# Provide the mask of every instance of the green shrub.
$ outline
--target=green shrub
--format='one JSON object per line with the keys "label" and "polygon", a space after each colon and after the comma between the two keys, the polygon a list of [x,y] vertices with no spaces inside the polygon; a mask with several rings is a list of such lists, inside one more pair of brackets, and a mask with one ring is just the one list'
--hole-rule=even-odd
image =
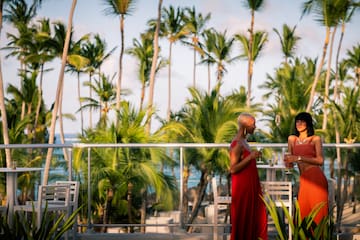
{"label": "green shrub", "polygon": [[0,216],[0,239],[15,240],[56,240],[61,238],[67,231],[71,229],[75,222],[77,213],[80,211],[80,207],[70,215],[68,219],[65,219],[66,213],[59,214],[47,212],[47,207],[46,207],[39,227],[38,225],[37,227],[36,214],[34,210],[28,219],[24,213],[15,212],[14,217],[13,225],[11,227],[8,221],[8,213]]}
{"label": "green shrub", "polygon": [[334,224],[331,218],[331,214],[323,218],[319,224],[314,223],[314,218],[325,203],[321,204],[312,210],[308,216],[301,218],[300,213],[300,206],[296,200],[295,205],[294,214],[291,216],[286,206],[283,205],[281,208],[277,207],[272,199],[267,195],[262,198],[270,215],[274,222],[277,233],[276,240],[285,240],[289,239],[289,233],[286,224],[284,220],[286,219],[291,230],[292,240],[329,240],[333,239]]}

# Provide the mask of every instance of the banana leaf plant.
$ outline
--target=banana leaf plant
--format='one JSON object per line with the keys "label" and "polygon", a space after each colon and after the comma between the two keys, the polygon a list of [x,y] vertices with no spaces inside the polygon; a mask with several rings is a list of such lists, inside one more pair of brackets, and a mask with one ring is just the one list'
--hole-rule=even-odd
{"label": "banana leaf plant", "polygon": [[277,233],[276,240],[285,240],[290,239],[286,221],[291,229],[292,240],[328,240],[335,239],[335,236],[333,235],[334,229],[334,224],[330,214],[322,219],[317,225],[314,220],[314,219],[317,214],[320,210],[326,203],[321,203],[312,210],[308,216],[302,218],[300,212],[300,207],[298,201],[295,201],[295,206],[293,215],[290,214],[288,209],[283,203],[281,207],[276,206],[274,200],[267,194],[262,197],[267,209],[269,214],[273,220]]}

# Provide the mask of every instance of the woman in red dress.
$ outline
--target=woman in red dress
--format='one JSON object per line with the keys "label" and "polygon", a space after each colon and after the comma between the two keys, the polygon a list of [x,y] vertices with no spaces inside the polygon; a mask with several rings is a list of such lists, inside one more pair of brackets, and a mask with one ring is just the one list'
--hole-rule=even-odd
{"label": "woman in red dress", "polygon": [[324,162],[322,143],[320,136],[314,135],[314,129],[311,115],[305,112],[301,112],[295,118],[295,124],[294,135],[290,135],[288,138],[288,150],[291,154],[286,157],[285,162],[288,164],[292,164],[297,163],[300,173],[298,200],[300,208],[301,217],[303,218],[309,215],[312,210],[322,204],[324,204],[314,219],[315,223],[319,224],[324,217],[328,215],[328,182],[320,166],[322,166]]}
{"label": "woman in red dress", "polygon": [[255,118],[251,115],[247,113],[241,113],[238,118],[238,123],[239,127],[238,132],[231,143],[230,150],[230,168],[232,184],[232,193],[231,216],[232,227],[231,234],[231,240],[249,240],[268,239],[267,234],[267,217],[266,208],[261,196],[262,194],[260,182],[256,165],[256,158],[260,156],[262,152],[251,150],[246,139],[247,134],[252,134],[256,128],[255,123]]}

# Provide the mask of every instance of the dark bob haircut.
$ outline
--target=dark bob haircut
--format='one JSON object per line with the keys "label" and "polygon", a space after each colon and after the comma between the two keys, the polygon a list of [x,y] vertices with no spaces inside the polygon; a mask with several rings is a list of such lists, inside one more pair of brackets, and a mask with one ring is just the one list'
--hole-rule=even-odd
{"label": "dark bob haircut", "polygon": [[296,115],[295,119],[294,128],[294,135],[299,136],[299,134],[300,134],[296,128],[296,121],[299,120],[305,121],[307,126],[307,132],[308,136],[313,136],[314,134],[314,129],[312,117],[309,113],[305,112],[302,112],[297,115]]}

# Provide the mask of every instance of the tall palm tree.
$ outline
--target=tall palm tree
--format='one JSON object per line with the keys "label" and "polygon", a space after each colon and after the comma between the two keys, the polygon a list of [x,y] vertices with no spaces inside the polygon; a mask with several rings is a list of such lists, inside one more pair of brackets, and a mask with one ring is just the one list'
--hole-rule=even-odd
{"label": "tall palm tree", "polygon": [[249,35],[249,43],[248,60],[248,80],[247,78],[248,85],[247,83],[248,91],[247,106],[250,107],[251,95],[252,76],[253,74],[253,64],[252,59],[253,61],[253,56],[250,54],[253,54],[254,41],[253,43],[254,34],[255,13],[255,12],[260,10],[263,6],[264,0],[244,0],[243,2],[245,7],[249,9],[251,13],[251,21],[249,31],[248,29]]}
{"label": "tall palm tree", "polygon": [[284,56],[284,63],[287,64],[289,58],[293,58],[295,53],[297,43],[301,38],[295,34],[296,26],[296,25],[292,28],[290,28],[287,24],[283,24],[282,33],[282,34],[275,28],[273,28],[273,30],[278,36],[280,40],[281,46],[282,51]]}
{"label": "tall palm tree", "polygon": [[85,71],[85,68],[88,64],[89,66],[90,61],[88,58],[78,55],[71,55],[73,56],[69,56],[68,60],[69,64],[69,71],[72,72],[76,72],[77,76],[77,91],[79,103],[80,113],[80,120],[81,134],[83,134],[84,124],[84,119],[82,107],[82,104],[80,100],[81,96],[81,90],[80,92],[81,87],[80,80],[80,74]]}
{"label": "tall palm tree", "polygon": [[[268,33],[263,31],[256,31],[253,35],[253,42],[251,47],[250,43],[250,39],[248,39],[246,35],[240,34],[236,34],[234,38],[241,42],[242,51],[243,51],[240,57],[248,60],[248,62],[251,62],[251,72],[253,72],[253,67],[256,60],[257,60],[265,46],[265,45],[268,40]],[[249,92],[251,93],[251,89],[248,89],[248,94],[247,105],[249,108],[249,100],[251,103],[251,94],[249,96]],[[250,55],[252,59],[247,59]],[[249,51],[252,51],[251,55],[249,52]]]}
{"label": "tall palm tree", "polygon": [[[138,75],[141,85],[140,104],[139,109],[143,109],[143,105],[145,97],[145,91],[149,84],[152,59],[154,53],[153,46],[153,35],[150,31],[144,34],[141,34],[140,39],[133,39],[133,47],[127,49],[126,53],[136,57],[139,62],[138,65]],[[165,67],[168,62],[159,56],[157,64],[156,72]]]}
{"label": "tall palm tree", "polygon": [[[68,24],[68,29],[67,29],[61,64],[61,67],[59,75],[55,100],[54,107],[52,112],[51,123],[49,132],[49,144],[53,144],[54,143],[54,139],[56,123],[57,115],[58,113],[62,90],[63,88],[64,76],[66,63],[70,42],[72,26],[72,21],[77,2],[77,0],[73,0],[69,15]],[[48,182],[50,167],[51,160],[53,151],[53,148],[49,148],[47,154],[45,163],[43,181],[43,185],[46,185]]]}
{"label": "tall palm tree", "polygon": [[[340,122],[340,132],[341,132],[345,142],[349,143],[353,143],[355,141],[357,129],[359,129],[359,123],[358,118],[360,114],[358,104],[360,96],[360,88],[346,87],[348,88],[344,88],[344,99],[341,105],[334,103],[332,108],[336,113]],[[336,196],[338,196],[336,200],[336,229],[340,230],[343,211],[344,206],[347,199],[347,188],[349,176],[348,173],[348,159],[349,158],[345,157],[342,162],[338,162],[339,165],[337,175],[337,190]]]}
{"label": "tall palm tree", "polygon": [[259,88],[265,89],[266,93],[263,95],[264,101],[274,97],[274,103],[268,104],[269,110],[264,112],[264,116],[270,130],[268,137],[273,142],[286,142],[288,137],[292,133],[293,119],[297,113],[305,110],[307,100],[309,97],[309,87],[312,81],[311,78],[315,72],[316,68],[316,62],[310,59],[300,60],[299,58],[295,58],[293,63],[285,64],[276,69],[273,75],[267,74],[267,80]]}
{"label": "tall palm tree", "polygon": [[[331,1],[323,0],[308,0],[303,5],[303,15],[308,14],[313,12],[316,17],[314,18],[325,27],[326,31],[325,38],[323,46],[322,54],[312,85],[309,101],[307,105],[306,111],[310,112],[313,106],[312,106],[315,99],[316,88],[320,79],[320,77],[325,61],[327,53],[329,43],[331,35],[331,28],[336,27],[340,21],[341,14],[341,10],[337,4],[344,1],[340,1],[330,0]],[[325,99],[327,96],[324,96]]]}
{"label": "tall palm tree", "polygon": [[209,29],[204,31],[201,35],[202,39],[202,41],[200,41],[200,55],[201,59],[200,64],[205,64],[207,65],[208,79],[208,84],[207,93],[210,94],[211,84],[211,73],[210,69],[211,65],[215,64],[215,60],[211,55],[212,49],[214,46],[215,38],[215,34],[214,34],[212,29]]}
{"label": "tall palm tree", "polygon": [[355,79],[354,77],[355,83],[354,81],[354,86],[360,87],[360,44],[355,45],[357,46],[352,46],[354,47],[350,50],[347,50],[347,58],[345,59],[345,63],[349,68],[353,69],[353,71],[355,74]]}
{"label": "tall palm tree", "polygon": [[172,50],[173,44],[182,39],[185,38],[188,33],[188,31],[185,26],[184,21],[184,16],[183,18],[184,13],[183,9],[177,7],[175,10],[173,6],[168,7],[170,8],[163,8],[162,13],[162,18],[161,20],[162,24],[160,36],[166,37],[169,42],[168,68],[168,99],[167,116],[167,120],[170,120],[171,104],[171,77],[172,55]]}
{"label": "tall palm tree", "polygon": [[[177,121],[185,126],[187,132],[178,141],[188,141],[198,143],[210,143],[208,142],[219,143],[227,142],[231,138],[236,130],[236,115],[242,109],[239,103],[234,101],[224,99],[220,94],[220,84],[219,82],[209,95],[194,88],[189,89],[191,97],[186,103],[185,107],[179,111]],[[197,216],[201,202],[204,198],[209,177],[216,172],[225,175],[229,166],[228,155],[226,149],[198,149],[187,152],[185,157],[186,161],[184,169],[184,182],[182,186],[187,187],[187,179],[192,165],[201,173],[199,185],[197,192],[198,196],[194,202],[193,209],[187,222],[191,224]],[[187,207],[187,199],[184,195],[183,208],[186,214],[185,204]],[[186,187],[182,191],[187,192]],[[188,231],[192,231],[192,228],[188,228]]]}
{"label": "tall palm tree", "polygon": [[[38,49],[35,44],[34,33],[36,31],[34,27],[30,26],[30,22],[36,14],[36,7],[35,3],[30,6],[23,0],[20,1],[12,2],[9,5],[8,9],[5,10],[4,19],[10,23],[15,27],[18,32],[18,34],[7,33],[7,37],[11,40],[4,49],[11,50],[13,51],[5,57],[13,56],[17,56],[20,61],[20,71],[24,71],[31,66],[34,62],[26,61],[27,56]],[[23,111],[25,108],[25,103],[23,103],[22,107]],[[24,118],[25,111],[22,112],[22,118]]]}
{"label": "tall palm tree", "polygon": [[[150,74],[149,93],[148,110],[148,116],[152,115],[154,94],[155,82],[155,77],[159,52],[159,36],[161,20],[161,14],[162,4],[163,0],[159,0],[158,3],[157,13],[157,17],[154,34],[154,40],[153,44],[154,54],[152,60],[152,62]],[[147,131],[150,132],[151,128],[151,118],[149,118],[149,120],[147,124]]]}
{"label": "tall palm tree", "polygon": [[211,14],[209,13],[204,16],[200,13],[197,13],[195,7],[189,8],[191,7],[187,7],[184,11],[184,17],[183,15],[185,26],[191,34],[190,39],[191,37],[191,41],[190,45],[192,46],[193,50],[193,59],[194,63],[193,68],[193,86],[195,89],[196,85],[196,70],[197,56],[197,52],[201,52],[199,41],[199,37],[207,24],[211,17]]}
{"label": "tall palm tree", "polygon": [[[0,110],[2,121],[2,126],[3,140],[4,144],[10,144],[9,140],[8,125],[6,109],[5,104],[4,90],[3,77],[1,65],[1,58],[0,61]],[[1,1],[0,4],[0,35],[1,37],[3,22],[3,14],[4,6],[9,2],[7,1]],[[10,149],[5,149],[6,161],[6,166],[10,167],[12,161],[11,158],[11,154]]]}
{"label": "tall palm tree", "polygon": [[135,4],[137,0],[103,0],[104,4],[108,7],[104,9],[104,11],[106,15],[110,15],[119,16],[120,18],[120,26],[121,42],[121,46],[119,60],[119,69],[117,85],[116,100],[116,109],[120,109],[121,93],[122,76],[123,66],[124,42],[125,42],[124,25],[125,17],[126,15],[130,15],[134,9]]}
{"label": "tall palm tree", "polygon": [[90,108],[95,110],[99,110],[100,117],[97,125],[100,127],[106,127],[108,116],[110,109],[114,107],[114,103],[116,95],[116,89],[112,82],[115,76],[110,80],[110,77],[101,74],[99,79],[95,79],[94,83],[89,82],[85,82],[84,85],[92,89],[96,94],[97,98],[83,97],[80,98],[80,101],[85,103],[80,110]]}
{"label": "tall palm tree", "polygon": [[[146,212],[141,210],[142,202],[147,202],[145,193],[153,189],[157,203],[171,209],[174,203],[176,189],[175,178],[159,172],[160,162],[164,161],[173,164],[173,162],[167,155],[165,149],[155,148],[107,148],[93,150],[92,157],[92,187],[92,191],[100,193],[100,197],[96,197],[93,206],[100,205],[103,210],[109,216],[103,216],[102,222],[106,223],[117,215],[114,214],[121,212],[124,217],[126,216],[130,225],[138,222],[138,213],[141,212],[141,222],[145,223]],[[147,134],[146,125],[148,120],[147,111],[145,110],[136,111],[130,104],[124,101],[116,119],[121,123],[112,122],[107,128],[103,126],[88,130],[86,136],[82,141],[90,143],[96,142],[99,143],[149,143],[163,142],[165,135],[163,131],[159,131],[152,134]],[[74,164],[79,170],[83,160],[77,157]],[[129,227],[129,232],[133,232],[133,227]],[[134,200],[142,197],[142,201],[136,201]],[[109,211],[115,207],[118,211]]]}
{"label": "tall palm tree", "polygon": [[[101,77],[101,67],[105,60],[109,58],[116,48],[112,48],[109,52],[106,52],[107,45],[104,39],[101,38],[99,34],[96,34],[93,39],[88,39],[81,45],[81,49],[79,50],[79,54],[84,57],[86,57],[89,61],[88,65],[85,66],[85,70],[88,74],[90,86],[92,83],[92,78],[96,73],[100,79]],[[91,129],[93,123],[92,118],[92,110],[90,107],[89,112],[89,126]],[[89,98],[92,98],[92,90],[93,89],[89,88]]]}
{"label": "tall palm tree", "polygon": [[[207,39],[209,39],[206,43],[212,44],[209,47],[210,52],[205,54],[209,56],[201,62],[210,62],[216,65],[217,85],[221,86],[222,82],[222,78],[227,71],[226,64],[230,64],[239,58],[232,56],[233,44],[235,39],[232,37],[227,38],[226,33],[228,32],[224,31],[223,33],[217,31],[213,29],[213,30],[206,31]],[[214,40],[210,42],[209,40]]]}

